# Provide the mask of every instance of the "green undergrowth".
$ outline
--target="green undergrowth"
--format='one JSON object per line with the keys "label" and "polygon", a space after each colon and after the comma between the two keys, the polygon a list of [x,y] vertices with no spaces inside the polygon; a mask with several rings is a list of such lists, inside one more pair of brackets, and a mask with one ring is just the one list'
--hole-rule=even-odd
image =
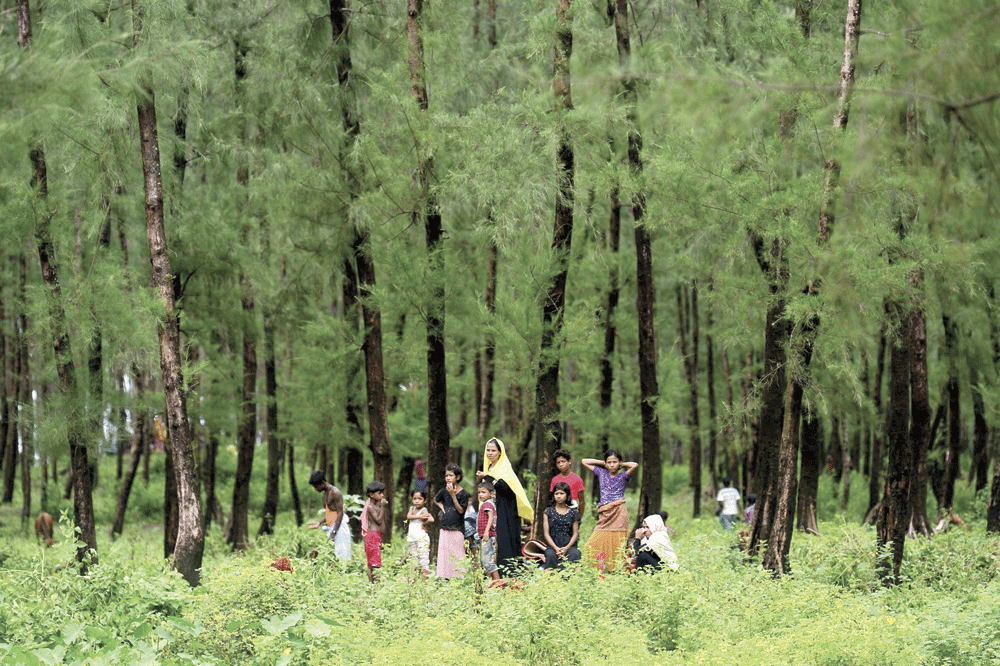
{"label": "green undergrowth", "polygon": [[[926,539],[907,540],[902,586],[887,589],[876,584],[873,530],[839,521],[822,522],[820,536],[795,535],[791,575],[777,581],[744,558],[733,537],[709,521],[674,520],[681,571],[651,575],[610,574],[602,580],[586,568],[554,574],[525,570],[519,589],[485,589],[471,577],[460,581],[423,580],[400,562],[403,546],[399,538],[387,549],[378,585],[368,585],[359,543],[350,562],[332,564],[332,556],[319,531],[282,527],[244,554],[229,553],[216,530],[210,533],[201,587],[191,590],[163,561],[160,538],[141,534],[123,537],[106,548],[85,578],[70,567],[74,547],[67,539],[48,550],[26,540],[5,540],[0,575],[0,663],[13,664],[308,665],[376,665],[484,662],[494,664],[844,664],[1000,664],[1000,541],[986,536],[980,522]],[[278,556],[290,557],[294,572],[278,571],[269,565]]]}

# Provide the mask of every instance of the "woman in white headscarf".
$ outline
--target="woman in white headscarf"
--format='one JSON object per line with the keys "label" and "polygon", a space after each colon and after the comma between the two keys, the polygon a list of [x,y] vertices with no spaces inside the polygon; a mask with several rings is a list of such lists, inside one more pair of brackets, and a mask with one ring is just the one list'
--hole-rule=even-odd
{"label": "woman in white headscarf", "polygon": [[645,518],[640,529],[636,530],[635,537],[640,540],[636,550],[636,569],[641,569],[645,567],[656,569],[666,566],[673,570],[679,569],[679,563],[662,517],[658,514],[653,514]]}
{"label": "woman in white headscarf", "polygon": [[495,492],[497,544],[496,549],[497,564],[503,576],[511,575],[521,556],[521,520],[532,521],[533,511],[523,488],[506,455],[504,443],[496,438],[491,438],[486,444],[482,471],[476,471],[477,479],[493,481]]}

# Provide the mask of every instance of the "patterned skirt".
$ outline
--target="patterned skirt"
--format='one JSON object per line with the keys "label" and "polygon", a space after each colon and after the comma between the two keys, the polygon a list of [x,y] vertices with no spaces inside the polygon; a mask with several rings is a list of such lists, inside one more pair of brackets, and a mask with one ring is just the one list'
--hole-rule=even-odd
{"label": "patterned skirt", "polygon": [[598,520],[593,532],[585,545],[584,550],[587,558],[601,571],[613,571],[616,565],[624,562],[624,548],[628,535],[628,515],[624,498],[601,506],[598,511]]}

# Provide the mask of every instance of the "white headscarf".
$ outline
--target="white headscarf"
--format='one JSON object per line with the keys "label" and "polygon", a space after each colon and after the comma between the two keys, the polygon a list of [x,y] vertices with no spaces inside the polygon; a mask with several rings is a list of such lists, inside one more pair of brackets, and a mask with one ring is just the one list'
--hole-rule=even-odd
{"label": "white headscarf", "polygon": [[675,553],[666,527],[660,515],[655,514],[645,517],[644,522],[651,534],[641,540],[641,549],[652,550],[659,558],[661,563],[675,570],[679,568],[679,562]]}

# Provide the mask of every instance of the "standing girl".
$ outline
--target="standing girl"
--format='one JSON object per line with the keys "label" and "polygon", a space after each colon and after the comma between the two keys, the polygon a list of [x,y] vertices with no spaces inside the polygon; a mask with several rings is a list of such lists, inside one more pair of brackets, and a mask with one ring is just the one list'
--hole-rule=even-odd
{"label": "standing girl", "polygon": [[620,452],[610,448],[604,455],[604,461],[586,458],[581,461],[584,467],[592,472],[599,482],[600,494],[597,523],[585,547],[588,557],[592,557],[600,571],[612,571],[617,562],[622,556],[622,550],[628,536],[629,520],[624,497],[624,492],[629,480],[639,466],[637,462],[623,462]]}
{"label": "standing girl", "polygon": [[425,526],[434,521],[433,517],[426,507],[427,497],[427,490],[415,489],[411,496],[412,503],[406,515],[408,523],[407,541],[408,545],[408,556],[414,556],[417,561],[419,570],[425,575],[430,574],[429,567],[430,539]]}
{"label": "standing girl", "polygon": [[577,508],[569,506],[571,494],[570,486],[564,482],[557,482],[553,488],[552,495],[554,505],[547,508],[543,515],[543,529],[544,539],[547,545],[543,569],[561,568],[562,560],[566,560],[574,562],[580,560],[581,554],[577,546],[579,535],[580,516]]}
{"label": "standing girl", "polygon": [[436,575],[441,578],[463,577],[465,572],[463,561],[465,556],[464,535],[464,515],[469,503],[469,494],[459,486],[462,476],[462,469],[454,464],[448,464],[445,469],[445,487],[438,492],[433,500],[441,512]]}
{"label": "standing girl", "polygon": [[522,486],[506,455],[503,442],[496,438],[492,438],[486,443],[483,470],[476,473],[478,479],[491,481],[494,485],[495,493],[494,500],[497,512],[497,546],[496,558],[502,577],[511,576],[521,556],[521,520],[532,521],[533,511]]}

